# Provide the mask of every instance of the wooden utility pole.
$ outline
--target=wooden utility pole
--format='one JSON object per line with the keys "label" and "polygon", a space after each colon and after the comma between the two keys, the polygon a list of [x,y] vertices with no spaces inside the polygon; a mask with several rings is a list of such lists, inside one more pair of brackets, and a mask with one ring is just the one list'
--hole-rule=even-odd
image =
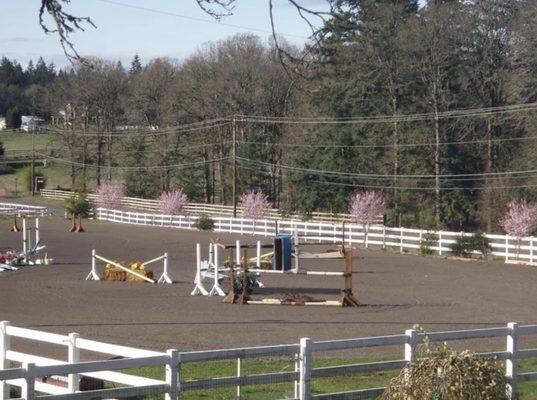
{"label": "wooden utility pole", "polygon": [[32,129],[32,150],[31,171],[31,193],[33,197],[35,194],[35,131],[36,130]]}
{"label": "wooden utility pole", "polygon": [[236,119],[234,115],[232,122],[232,163],[233,164],[232,171],[232,191],[233,213],[233,217],[237,217],[237,152],[236,129]]}

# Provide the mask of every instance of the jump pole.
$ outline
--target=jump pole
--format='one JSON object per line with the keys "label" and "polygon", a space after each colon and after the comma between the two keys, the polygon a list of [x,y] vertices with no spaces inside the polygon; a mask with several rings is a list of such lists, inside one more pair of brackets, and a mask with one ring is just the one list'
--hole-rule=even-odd
{"label": "jump pole", "polygon": [[27,237],[27,222],[25,217],[23,217],[23,254],[26,256],[28,252],[27,253],[28,248]]}
{"label": "jump pole", "polygon": [[39,223],[39,218],[36,218],[35,221],[35,246],[37,247],[40,241]]}
{"label": "jump pole", "polygon": [[259,269],[261,268],[261,242],[259,241],[257,241],[257,251],[256,264],[256,268]]}
{"label": "jump pole", "polygon": [[225,297],[225,293],[221,287],[219,283],[219,266],[218,268],[219,259],[218,246],[214,244],[213,249],[213,259],[214,281],[213,286],[209,294],[209,296],[220,296]]}
{"label": "jump pole", "polygon": [[196,269],[195,287],[193,291],[192,290],[191,295],[195,296],[196,295],[200,295],[207,296],[208,294],[207,290],[203,287],[202,283],[201,272],[201,245],[198,243],[196,246]]}
{"label": "jump pole", "polygon": [[94,256],[95,259],[98,259],[102,261],[127,272],[128,273],[138,277],[150,283],[155,283],[155,281],[154,280],[149,278],[130,269],[125,267],[120,264],[105,258],[96,254]]}
{"label": "jump pole", "polygon": [[92,251],[92,267],[90,273],[87,275],[86,280],[93,280],[100,281],[100,278],[97,272],[96,267],[96,253],[94,249]]}

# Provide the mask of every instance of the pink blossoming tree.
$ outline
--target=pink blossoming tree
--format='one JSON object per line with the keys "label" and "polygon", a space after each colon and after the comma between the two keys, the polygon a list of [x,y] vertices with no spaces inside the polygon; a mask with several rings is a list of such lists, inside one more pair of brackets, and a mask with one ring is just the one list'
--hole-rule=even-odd
{"label": "pink blossoming tree", "polygon": [[97,197],[96,204],[100,207],[111,209],[121,208],[123,203],[124,195],[124,187],[122,183],[112,182],[106,182],[101,184],[97,188],[96,193]]}
{"label": "pink blossoming tree", "polygon": [[520,248],[520,238],[531,235],[535,229],[537,221],[537,205],[529,203],[525,201],[510,201],[508,204],[508,209],[500,221],[500,225],[508,235],[513,236],[517,239],[517,258]]}
{"label": "pink blossoming tree", "polygon": [[254,230],[256,221],[264,218],[272,208],[272,204],[269,200],[267,195],[266,195],[261,191],[256,191],[252,190],[242,194],[240,197],[240,206],[242,209],[242,214],[244,218],[252,219],[254,222]]}
{"label": "pink blossoming tree", "polygon": [[187,195],[181,190],[177,190],[167,191],[163,192],[160,197],[161,204],[160,205],[160,210],[163,214],[172,215],[179,215],[184,213],[184,210],[189,200]]}
{"label": "pink blossoming tree", "polygon": [[382,192],[370,190],[369,191],[357,192],[352,197],[349,207],[349,213],[352,221],[359,224],[363,225],[365,228],[364,243],[366,243],[370,225],[373,223],[381,216],[385,213],[385,202]]}

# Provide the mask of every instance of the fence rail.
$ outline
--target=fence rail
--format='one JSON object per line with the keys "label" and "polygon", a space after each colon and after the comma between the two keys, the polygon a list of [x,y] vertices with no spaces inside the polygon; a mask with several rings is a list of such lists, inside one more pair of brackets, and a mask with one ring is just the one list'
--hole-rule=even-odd
{"label": "fence rail", "polygon": [[[201,203],[188,203],[185,208],[186,214],[198,215],[205,214],[211,216],[233,216],[233,206]],[[137,210],[159,212],[161,203],[159,200],[124,197],[123,202],[124,206],[130,208]],[[308,216],[310,220],[334,222],[349,221],[350,217],[348,214],[336,213],[313,212]],[[49,189],[41,189],[40,195],[47,198],[61,200],[65,200],[73,195],[72,191]],[[268,213],[267,217],[271,219],[278,219],[282,217],[281,211],[277,209],[273,209]],[[305,218],[300,215],[290,215],[285,218],[299,221]],[[88,194],[88,199],[94,201],[98,198],[95,194]],[[376,221],[380,225],[383,221],[383,216],[379,216]],[[240,205],[237,209],[239,215],[242,211]]]}
{"label": "fence rail", "polygon": [[[471,236],[472,233],[443,231],[431,231],[403,228],[394,228],[383,226],[371,226],[367,231],[363,225],[347,223],[308,222],[289,220],[253,220],[229,217],[213,217],[215,225],[214,231],[219,232],[273,236],[278,233],[292,233],[297,231],[302,241],[330,244],[344,243],[348,245],[363,245],[367,248],[373,246],[384,249],[390,248],[403,253],[407,251],[418,251],[426,246],[429,250],[439,255],[445,255],[452,251],[451,247],[460,237]],[[150,213],[136,212],[98,208],[96,212],[96,219],[120,223],[186,229],[195,229],[198,216],[175,216]],[[537,239],[533,237],[527,237],[519,239],[505,235],[485,234],[490,244],[491,250],[490,254],[510,263],[518,263],[537,264]]]}
{"label": "fence rail", "polygon": [[[165,393],[165,399],[180,399],[183,392],[201,390],[214,390],[220,388],[237,388],[237,397],[240,398],[240,389],[244,386],[287,383],[292,384],[293,398],[300,400],[321,399],[356,399],[375,398],[384,391],[384,386],[336,393],[313,394],[311,387],[316,378],[338,377],[382,371],[397,371],[419,358],[416,349],[426,338],[431,342],[506,337],[506,351],[480,353],[481,356],[505,361],[505,375],[508,380],[508,393],[515,394],[517,383],[537,380],[537,372],[518,373],[518,359],[537,356],[537,349],[523,349],[518,346],[520,336],[537,334],[537,325],[520,326],[516,323],[510,323],[505,327],[438,332],[426,335],[411,329],[399,335],[315,342],[308,338],[302,338],[298,344],[186,352],[171,349],[163,353],[81,339],[78,334],[60,335],[12,326],[4,320],[0,324],[0,400],[9,398],[9,386],[19,386],[25,400],[39,398],[55,400],[66,399],[119,398]],[[402,345],[404,357],[398,360],[320,367],[314,367],[314,357],[316,353],[381,346]],[[197,362],[210,362],[218,360],[237,360],[237,376],[223,376],[186,380],[182,377],[181,370],[186,363]],[[10,344],[12,336],[67,347],[67,362],[13,351]],[[295,362],[295,370],[256,374],[241,374],[241,361],[248,358],[274,357],[284,355],[290,356]],[[109,389],[79,391],[79,376],[88,376],[124,386]],[[165,381],[128,374],[124,370],[142,367],[165,367]],[[80,349],[128,358],[85,362],[80,362]],[[67,387],[56,386],[35,379],[57,375],[67,377]],[[13,368],[9,365],[13,362],[20,363],[21,367]],[[46,394],[38,396],[37,391]]]}
{"label": "fence rail", "polygon": [[44,216],[49,214],[48,208],[41,206],[36,206],[23,204],[11,203],[0,202],[0,215],[14,215],[37,216]]}

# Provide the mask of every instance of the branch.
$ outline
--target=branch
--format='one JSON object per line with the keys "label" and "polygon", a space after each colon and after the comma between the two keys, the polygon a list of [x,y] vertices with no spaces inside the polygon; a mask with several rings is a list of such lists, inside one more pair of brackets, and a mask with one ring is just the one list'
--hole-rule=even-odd
{"label": "branch", "polygon": [[[77,30],[85,31],[84,26],[86,24],[96,28],[96,26],[89,17],[81,17],[75,16],[63,10],[62,3],[69,4],[71,0],[41,0],[41,4],[39,12],[39,23],[45,33],[57,33],[60,39],[60,42],[66,56],[71,62],[78,61],[85,62],[85,61],[76,50],[73,43],[69,38],[69,35]],[[45,12],[52,17],[55,25],[55,29],[49,28],[44,19]]]}

